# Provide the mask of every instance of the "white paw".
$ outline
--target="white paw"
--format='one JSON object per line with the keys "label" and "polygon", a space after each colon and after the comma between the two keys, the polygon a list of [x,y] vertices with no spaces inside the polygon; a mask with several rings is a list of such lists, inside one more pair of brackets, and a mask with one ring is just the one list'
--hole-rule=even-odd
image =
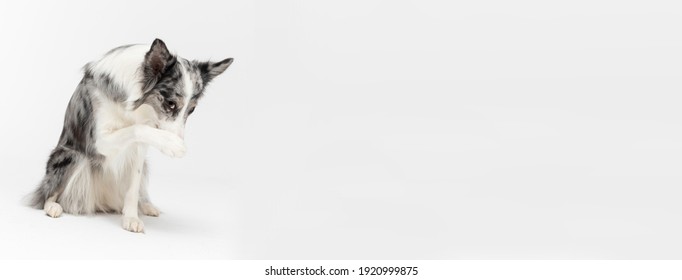
{"label": "white paw", "polygon": [[185,148],[184,140],[178,136],[172,133],[168,132],[161,134],[163,135],[161,140],[160,147],[159,146],[161,152],[171,157],[175,158],[179,158],[184,156],[186,151],[186,146]]}
{"label": "white paw", "polygon": [[133,232],[144,232],[144,225],[142,221],[137,217],[124,217],[126,216],[122,217],[122,227],[126,230]]}
{"label": "white paw", "polygon": [[45,202],[44,210],[47,215],[54,218],[60,217],[63,212],[62,208],[58,203],[54,202],[47,202],[46,204]]}
{"label": "white paw", "polygon": [[160,211],[152,204],[148,202],[144,203],[142,203],[140,208],[142,213],[145,215],[150,216],[158,217],[160,215]]}

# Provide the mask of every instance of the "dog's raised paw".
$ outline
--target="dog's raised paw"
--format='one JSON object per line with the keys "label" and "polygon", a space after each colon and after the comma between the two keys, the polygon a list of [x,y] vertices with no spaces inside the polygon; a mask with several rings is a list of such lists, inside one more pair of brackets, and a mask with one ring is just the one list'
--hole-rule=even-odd
{"label": "dog's raised paw", "polygon": [[162,147],[160,147],[160,151],[165,154],[171,157],[178,158],[185,156],[186,149],[185,144],[183,139],[171,133],[167,133],[163,142]]}
{"label": "dog's raised paw", "polygon": [[139,218],[135,217],[123,217],[122,220],[122,227],[126,230],[133,232],[139,233],[140,232],[144,232],[144,223]]}
{"label": "dog's raised paw", "polygon": [[160,215],[160,211],[152,204],[148,202],[144,203],[142,203],[140,208],[142,213],[145,215],[150,216],[157,217]]}
{"label": "dog's raised paw", "polygon": [[58,203],[54,202],[47,202],[44,207],[44,210],[47,215],[53,218],[55,218],[60,217],[63,212],[63,209]]}
{"label": "dog's raised paw", "polygon": [[186,151],[186,149],[184,145],[175,145],[169,144],[160,151],[168,156],[175,158],[180,158],[184,156]]}

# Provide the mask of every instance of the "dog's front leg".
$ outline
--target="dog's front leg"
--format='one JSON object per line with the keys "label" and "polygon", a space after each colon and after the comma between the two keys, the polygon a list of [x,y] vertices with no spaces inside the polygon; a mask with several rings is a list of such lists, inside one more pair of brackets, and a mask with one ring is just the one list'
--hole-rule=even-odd
{"label": "dog's front leg", "polygon": [[132,164],[130,172],[130,185],[125,195],[122,213],[122,225],[124,229],[133,232],[144,232],[144,225],[141,219],[139,219],[138,212],[138,205],[140,197],[140,191],[144,161],[144,159],[146,152],[146,146],[139,146],[134,162]]}
{"label": "dog's front leg", "polygon": [[170,132],[145,125],[137,124],[131,126],[119,129],[112,132],[105,133],[98,138],[96,143],[98,152],[106,157],[113,156],[135,143],[150,145],[158,149],[163,153],[172,157],[183,157],[186,151],[183,139],[176,135]]}
{"label": "dog's front leg", "polygon": [[138,141],[155,147],[168,156],[178,158],[184,156],[186,151],[184,140],[177,135],[168,131],[159,129],[144,125],[139,125],[135,131],[135,135]]}
{"label": "dog's front leg", "polygon": [[[144,159],[148,145],[154,146],[167,155],[174,157],[178,157],[183,156],[185,151],[184,142],[180,137],[170,132],[144,125],[138,124],[102,134],[97,140],[96,144],[98,152],[107,157],[116,157],[118,153],[127,149],[132,145],[138,144],[136,157],[129,170],[126,176],[131,181],[127,182],[129,186],[124,197],[122,213],[122,227],[128,231],[137,232],[144,232],[144,225],[138,215],[138,207],[140,199],[141,184],[143,179]],[[158,215],[158,209],[155,214]]]}

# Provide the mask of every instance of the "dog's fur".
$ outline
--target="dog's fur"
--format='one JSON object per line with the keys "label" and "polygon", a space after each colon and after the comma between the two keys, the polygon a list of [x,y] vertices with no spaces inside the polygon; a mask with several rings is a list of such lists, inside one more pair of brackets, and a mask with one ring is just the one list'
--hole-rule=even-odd
{"label": "dog's fur", "polygon": [[143,232],[144,226],[138,215],[138,209],[145,215],[158,216],[160,211],[150,202],[146,189],[147,168],[145,157],[149,145],[172,157],[181,157],[185,154],[184,128],[187,117],[193,112],[207,84],[214,78],[226,70],[234,59],[230,58],[217,62],[206,62],[190,61],[170,53],[163,41],[157,39],[150,45],[131,45],[118,47],[105,54],[100,60],[89,63],[84,67],[84,76],[71,98],[66,111],[63,129],[58,144],[50,154],[44,178],[32,196],[31,204],[37,208],[42,208],[49,217],[59,217],[63,212],[75,214],[92,214],[98,212],[109,212],[122,213],[122,225],[124,229],[135,232]]}

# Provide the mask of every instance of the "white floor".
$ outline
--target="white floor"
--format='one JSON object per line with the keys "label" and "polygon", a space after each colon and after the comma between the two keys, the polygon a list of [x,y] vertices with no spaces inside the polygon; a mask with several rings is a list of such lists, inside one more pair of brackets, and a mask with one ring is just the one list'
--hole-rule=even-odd
{"label": "white floor", "polygon": [[[680,212],[678,178],[623,178],[591,177],[596,181],[609,182],[610,187],[581,186],[577,180],[544,169],[535,181],[515,185],[513,190],[501,185],[496,186],[484,177],[443,190],[428,182],[409,184],[399,181],[393,186],[376,187],[388,182],[342,185],[342,178],[325,183],[312,183],[316,178],[279,183],[262,173],[262,178],[252,177],[253,183],[236,175],[204,174],[199,171],[186,172],[157,170],[165,166],[179,165],[186,168],[182,161],[172,162],[155,153],[152,160],[163,161],[152,173],[152,197],[163,212],[160,217],[144,217],[146,234],[134,234],[120,229],[118,215],[100,215],[88,217],[68,215],[55,219],[47,217],[41,211],[22,206],[19,200],[39,178],[41,164],[18,161],[14,170],[33,170],[29,173],[15,172],[4,175],[0,196],[0,218],[5,224],[0,232],[0,258],[171,259],[201,258],[242,259],[516,259],[534,258],[547,259],[602,258],[617,259],[682,258]],[[501,170],[489,177],[519,182],[523,174]]]}

